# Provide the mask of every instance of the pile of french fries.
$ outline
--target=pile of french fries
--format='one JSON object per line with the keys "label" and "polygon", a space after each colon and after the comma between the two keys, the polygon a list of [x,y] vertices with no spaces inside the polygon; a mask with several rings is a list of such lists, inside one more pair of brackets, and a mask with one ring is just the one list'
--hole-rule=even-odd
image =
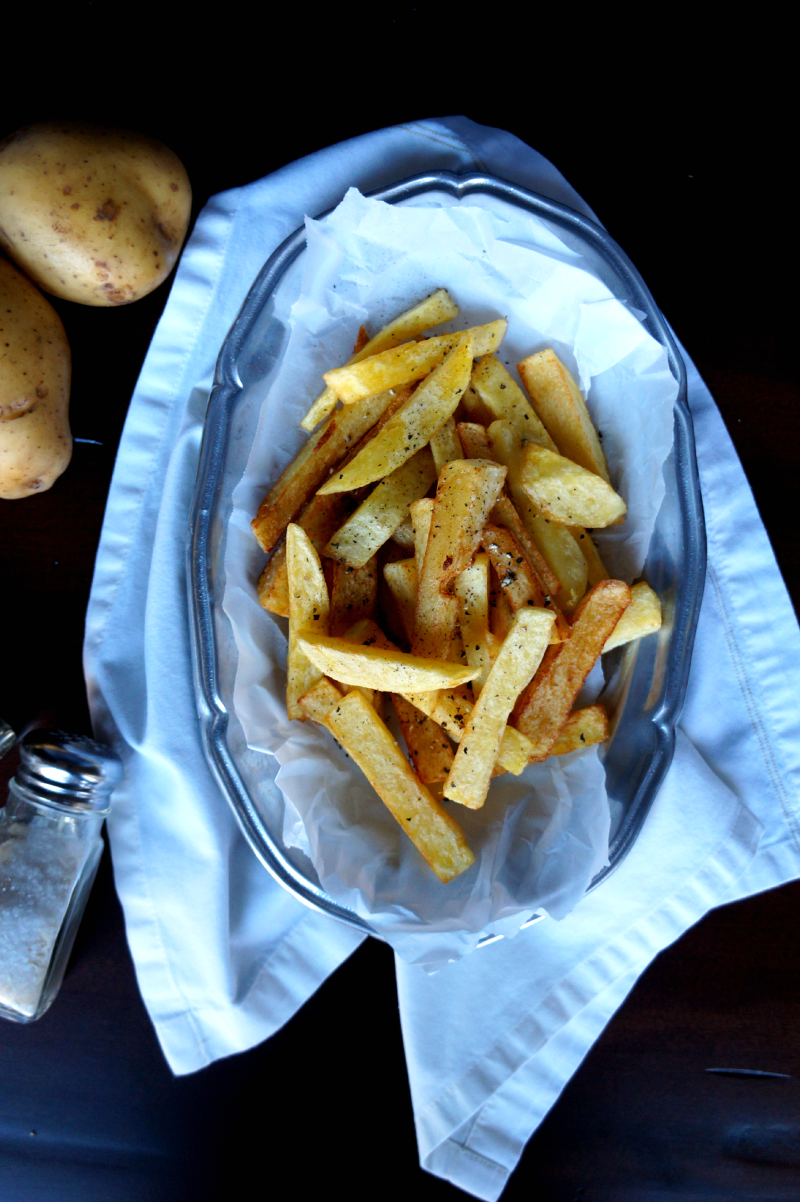
{"label": "pile of french fries", "polygon": [[[508,323],[500,319],[459,332],[425,337],[426,332],[459,316],[458,306],[440,289],[370,337],[362,326],[351,361],[324,374],[325,387],[300,424],[312,436],[265,497],[252,524],[258,543],[270,557],[257,585],[262,607],[288,619],[287,708],[290,718],[324,725],[352,758],[442,882],[467,870],[474,859],[449,803],[479,809],[485,801],[493,776],[606,740],[609,720],[602,705],[572,708],[587,676],[601,654],[661,628],[660,603],[650,586],[609,579],[589,531],[623,521],[627,506],[612,486],[601,442],[572,374],[549,348],[519,363],[520,387],[497,356]],[[386,725],[388,694],[408,755]]]}

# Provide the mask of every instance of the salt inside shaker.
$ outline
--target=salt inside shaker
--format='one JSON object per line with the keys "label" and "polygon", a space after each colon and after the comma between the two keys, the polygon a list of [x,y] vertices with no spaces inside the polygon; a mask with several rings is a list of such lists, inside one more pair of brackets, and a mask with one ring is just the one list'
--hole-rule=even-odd
{"label": "salt inside shaker", "polygon": [[9,784],[9,796],[0,820],[0,1015],[20,1022],[34,1021],[46,1011],[58,991],[103,849],[101,832],[113,789],[123,773],[121,763],[109,749],[89,739],[56,731],[33,730],[20,741],[20,768]]}

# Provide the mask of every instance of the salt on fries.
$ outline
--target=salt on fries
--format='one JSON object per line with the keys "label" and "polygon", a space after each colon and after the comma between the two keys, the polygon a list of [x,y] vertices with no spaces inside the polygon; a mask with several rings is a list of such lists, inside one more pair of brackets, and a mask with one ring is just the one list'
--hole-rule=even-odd
{"label": "salt on fries", "polygon": [[[599,655],[661,628],[660,601],[649,585],[610,580],[589,531],[625,520],[626,504],[612,486],[600,441],[575,380],[553,350],[538,351],[518,364],[523,390],[497,356],[507,324],[501,319],[453,333],[422,336],[460,312],[447,291],[441,288],[370,336],[362,325],[351,361],[324,374],[325,386],[300,423],[312,436],[267,494],[251,525],[269,559],[257,584],[263,608],[288,619],[287,708],[290,717],[324,725],[352,758],[440,880],[452,880],[475,860],[448,805],[482,808],[493,776],[603,742],[609,735],[608,717],[602,705],[572,708]],[[384,701],[390,696],[408,758],[384,719]]]}

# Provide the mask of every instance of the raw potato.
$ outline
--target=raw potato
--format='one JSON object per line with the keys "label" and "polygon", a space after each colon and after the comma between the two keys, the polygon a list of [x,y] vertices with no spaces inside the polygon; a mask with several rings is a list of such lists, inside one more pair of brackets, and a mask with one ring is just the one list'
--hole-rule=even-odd
{"label": "raw potato", "polygon": [[177,259],[187,231],[191,205],[191,189],[185,169],[175,154],[160,142],[140,134],[84,124],[50,122],[22,128],[0,143],[0,246],[44,290],[62,298],[94,306],[114,306],[130,303],[151,292],[167,277]]}
{"label": "raw potato", "polygon": [[69,345],[60,318],[34,285],[5,259],[0,258],[0,499],[19,499],[49,489],[70,463],[72,447],[68,418],[71,365]]}

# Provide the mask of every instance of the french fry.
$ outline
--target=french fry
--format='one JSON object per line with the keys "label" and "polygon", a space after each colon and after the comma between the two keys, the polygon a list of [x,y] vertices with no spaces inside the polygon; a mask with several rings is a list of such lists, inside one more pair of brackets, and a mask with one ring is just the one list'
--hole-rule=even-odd
{"label": "french fry", "polygon": [[[327,497],[313,496],[301,510],[296,522],[308,535],[316,550],[321,553],[326,543],[341,523],[350,506],[349,498],[341,493]],[[258,581],[258,593],[260,604],[269,611],[288,618],[289,610],[288,576],[286,566],[286,548],[284,539],[275,548]]]}
{"label": "french fry", "polygon": [[498,460],[508,467],[508,488],[519,516],[561,585],[558,596],[559,606],[567,612],[571,612],[585,593],[588,575],[587,564],[576,541],[567,529],[543,516],[531,501],[521,484],[521,465],[523,442],[508,421],[499,420],[492,423],[487,432],[494,452]]}
{"label": "french fry", "polygon": [[495,459],[488,437],[485,426],[476,422],[458,422],[456,425],[457,433],[463,449],[464,457],[470,459],[476,458],[481,459]]}
{"label": "french fry", "polygon": [[433,455],[437,478],[446,463],[465,457],[462,448],[456,429],[455,419],[451,416],[435,431],[430,440],[430,448]]}
{"label": "french fry", "polygon": [[454,592],[460,603],[459,624],[467,661],[473,667],[479,669],[479,673],[472,681],[473,692],[477,695],[485,682],[492,664],[492,658],[489,647],[489,561],[486,554],[478,553],[471,565],[462,572],[455,581]]}
{"label": "french fry", "polygon": [[490,632],[498,645],[504,641],[513,623],[514,613],[509,601],[500,585],[496,572],[490,571]]}
{"label": "french fry", "polygon": [[595,704],[574,711],[570,714],[550,750],[549,756],[562,755],[604,741],[608,738],[608,719],[603,705]]}
{"label": "french fry", "polygon": [[[440,289],[396,318],[370,340],[364,327],[360,328],[351,364],[394,347],[421,334],[428,329],[458,316],[458,308],[444,289]],[[333,411],[337,402],[336,392],[327,386],[300,423],[302,428],[310,432]]]}
{"label": "french fry", "polygon": [[605,580],[596,585],[587,595],[574,614],[570,639],[555,647],[550,648],[539,671],[520,698],[515,711],[514,723],[534,744],[533,762],[546,758],[567,719],[580,689],[631,599],[631,590],[623,581]]}
{"label": "french fry", "polygon": [[433,512],[434,500],[426,497],[414,502],[410,508],[410,517],[414,533],[414,557],[416,566],[417,582],[421,575]]}
{"label": "french fry", "polygon": [[333,636],[339,636],[356,621],[372,617],[377,599],[378,575],[377,557],[373,556],[365,564],[355,568],[341,562],[334,562],[330,595],[330,611],[328,631]]}
{"label": "french fry", "polygon": [[331,708],[341,700],[344,694],[328,678],[322,677],[299,700],[299,704],[306,716],[319,724],[324,725],[324,720]]}
{"label": "french fry", "polygon": [[595,543],[589,532],[582,527],[576,526],[571,526],[567,528],[576,540],[587,564],[588,582],[589,587],[593,587],[602,580],[610,578],[598,551]]}
{"label": "french fry", "polygon": [[540,608],[525,608],[516,614],[510,631],[497,657],[468,721],[454,758],[453,765],[445,785],[444,796],[473,809],[483,807],[506,724],[521,691],[527,686],[537,669],[549,644],[554,617],[553,613]]}
{"label": "french fry", "polygon": [[488,556],[507,599],[515,612],[525,606],[545,607],[545,599],[543,593],[522,549],[510,531],[504,527],[487,521],[481,539],[481,545]]}
{"label": "french fry", "polygon": [[[347,642],[358,644],[363,647],[370,647],[389,652],[396,652],[400,649],[391,642],[377,624],[371,620],[363,620],[354,624],[343,636]],[[430,716],[435,706],[438,692],[435,690],[423,692],[409,692],[404,694],[406,700],[426,716]],[[458,690],[467,689],[467,685],[456,686]]]}
{"label": "french fry", "polygon": [[556,446],[525,394],[508,372],[496,355],[486,355],[474,366],[470,383],[491,415],[491,420],[506,419],[524,440],[533,442],[556,452]]}
{"label": "french fry", "polygon": [[521,452],[520,482],[532,502],[544,516],[565,525],[577,525],[601,528],[617,523],[624,515],[627,509],[624,501],[604,479],[555,452],[533,444],[527,444]]}
{"label": "french fry", "polygon": [[334,473],[319,490],[322,495],[358,488],[377,480],[394,471],[425,446],[436,429],[454,412],[469,376],[473,351],[471,336],[463,335],[454,348],[347,467]]}
{"label": "french fry", "polygon": [[[474,707],[474,703],[462,695],[460,690],[441,690],[437,696],[437,704],[432,716],[434,721],[457,743],[461,740],[465,727]],[[528,764],[532,753],[532,743],[511,725],[507,725],[503,731],[495,768],[496,772],[508,772],[519,776]]]}
{"label": "french fry", "polygon": [[453,752],[450,742],[438,724],[423,714],[401,695],[394,693],[392,697],[392,703],[414,768],[420,780],[426,785],[445,780],[453,761]]}
{"label": "french fry", "polygon": [[289,641],[287,661],[287,711],[290,718],[305,721],[307,716],[298,702],[319,679],[322,674],[305,653],[302,646],[302,636],[316,629],[327,633],[329,614],[329,598],[319,556],[307,534],[296,524],[288,524],[286,537],[289,596]]}
{"label": "french fry", "polygon": [[458,825],[418,779],[390,733],[373,709],[358,692],[346,696],[327,713],[324,723],[363,772],[384,803],[442,882],[447,882],[469,868],[475,860]]}
{"label": "french fry", "polygon": [[309,632],[297,637],[298,646],[320,672],[341,683],[368,687],[388,692],[421,693],[459,685],[470,680],[475,673],[471,667],[422,657],[397,651],[386,651],[374,646],[355,646],[342,639]]}
{"label": "french fry", "polygon": [[625,610],[616,626],[603,647],[604,652],[660,630],[662,623],[661,602],[651,587],[643,581],[631,587],[631,603]]}
{"label": "french fry", "polygon": [[610,479],[604,453],[584,400],[571,374],[552,349],[547,349],[525,359],[517,365],[519,373],[536,410],[560,454],[601,477],[610,485]]}
{"label": "french fry", "polygon": [[491,514],[492,521],[507,528],[513,535],[538,579],[544,597],[554,599],[561,592],[561,583],[540,551],[538,546],[522,521],[511,499],[506,496],[500,496]]}
{"label": "french fry", "polygon": [[323,552],[326,556],[358,568],[362,567],[392,535],[402,520],[409,515],[409,506],[427,492],[436,479],[433,459],[429,447],[424,447],[379,482],[368,496],[340,528],[332,535]]}
{"label": "french fry", "polygon": [[494,420],[494,416],[481,399],[471,382],[463,394],[461,405],[463,409],[468,415],[470,423],[479,424],[485,428]]}
{"label": "french fry", "polygon": [[336,411],[307,442],[265,497],[252,523],[255,535],[264,552],[269,553],[283,534],[287,526],[334,466],[359,439],[376,424],[395,399],[390,392],[368,399],[363,406]]}
{"label": "french fry", "polygon": [[447,658],[458,612],[458,600],[451,594],[456,578],[470,564],[477,549],[485,521],[503,487],[506,471],[502,466],[486,460],[457,460],[446,465],[440,475],[422,571],[418,579],[414,648],[415,654]]}
{"label": "french fry", "polygon": [[[464,331],[438,336],[417,342],[412,341],[349,365],[326,372],[324,376],[325,382],[345,405],[350,405],[387,390],[422,379],[440,365],[466,337],[472,345],[471,358],[495,350],[501,343],[507,329],[507,322],[502,319],[484,325],[473,327]],[[459,393],[459,400],[469,381],[469,374]]]}
{"label": "french fry", "polygon": [[383,570],[384,578],[397,604],[406,637],[411,644],[414,634],[414,617],[416,605],[417,574],[415,560],[412,558],[385,564]]}
{"label": "french fry", "polygon": [[409,514],[392,533],[392,540],[405,551],[413,553],[414,549],[414,531],[412,522]]}

